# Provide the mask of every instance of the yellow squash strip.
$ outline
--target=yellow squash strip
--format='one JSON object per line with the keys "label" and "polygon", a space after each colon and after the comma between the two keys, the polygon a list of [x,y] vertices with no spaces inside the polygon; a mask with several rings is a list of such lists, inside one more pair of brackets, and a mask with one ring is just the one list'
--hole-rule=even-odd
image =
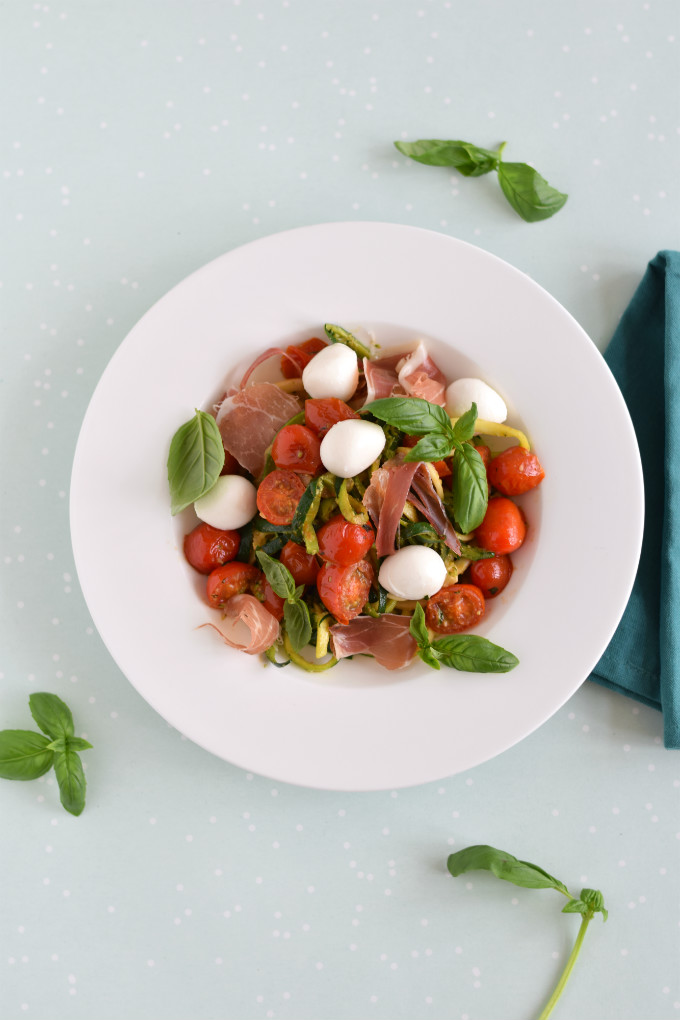
{"label": "yellow squash strip", "polygon": [[410,502],[406,501],[404,508],[402,512],[402,517],[406,518],[410,521],[414,523],[418,522],[419,518],[416,508]]}
{"label": "yellow squash strip", "polygon": [[300,392],[304,389],[301,378],[295,378],[291,379],[287,379],[276,381],[275,385],[285,392]]}
{"label": "yellow squash strip", "polygon": [[315,657],[319,659],[323,658],[328,653],[330,634],[331,617],[327,615],[317,623],[317,631],[315,651]]}
{"label": "yellow squash strip", "polygon": [[[478,418],[475,423],[475,434],[497,436],[513,438],[517,439],[519,445],[525,449],[530,450],[531,448],[529,441],[524,433],[507,425],[491,422]],[[451,421],[454,425],[460,419],[451,417]]]}
{"label": "yellow squash strip", "polygon": [[326,663],[312,663],[306,659],[294,650],[287,633],[284,630],[283,642],[286,653],[292,662],[309,672],[317,673],[325,671],[336,665],[338,661],[334,656]]}
{"label": "yellow squash strip", "polygon": [[442,483],[439,474],[432,463],[428,462],[424,463],[431,477],[434,488],[441,500],[444,500],[444,492]]}

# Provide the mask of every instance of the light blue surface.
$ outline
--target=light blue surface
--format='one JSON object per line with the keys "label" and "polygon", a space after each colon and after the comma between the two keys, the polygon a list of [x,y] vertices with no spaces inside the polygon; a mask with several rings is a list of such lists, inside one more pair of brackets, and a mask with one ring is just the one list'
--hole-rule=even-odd
{"label": "light blue surface", "polygon": [[[679,758],[663,748],[661,715],[607,690],[586,684],[541,730],[495,760],[447,781],[400,792],[342,796],[277,785],[222,763],[179,736],[146,705],[121,675],[93,630],[73,569],[67,510],[70,469],[80,422],[100,374],[128,330],[152,303],[189,272],[244,241],[301,224],[350,219],[385,220],[438,229],[487,249],[529,273],[567,307],[603,350],[653,254],[678,246],[678,12],[671,0],[611,3],[322,2],[4,3],[3,16],[2,297],[1,726],[29,726],[28,693],[50,689],[66,699],[95,749],[87,752],[88,804],[80,819],[63,812],[52,780],[1,784],[0,1012],[3,1019],[78,1020],[359,1020],[370,1019],[507,1020],[537,1015],[566,958],[578,924],[554,893],[522,891],[480,876],[454,881],[445,872],[446,853],[474,842],[497,844],[550,870],[572,887],[590,883],[604,891],[611,920],[592,924],[583,956],[555,1016],[572,1020],[662,1020],[679,1015]],[[492,176],[471,180],[408,162],[391,147],[393,139],[450,136],[492,147],[507,138],[506,158],[531,161],[570,201],[553,220],[527,226],[506,205]],[[587,592],[587,563],[574,587]]]}

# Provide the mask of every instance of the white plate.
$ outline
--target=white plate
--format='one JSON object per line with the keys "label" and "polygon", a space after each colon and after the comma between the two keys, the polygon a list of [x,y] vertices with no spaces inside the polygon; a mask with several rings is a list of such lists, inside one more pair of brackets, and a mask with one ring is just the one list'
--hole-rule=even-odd
{"label": "white plate", "polygon": [[[544,723],[583,683],[607,645],[627,603],[638,560],[643,522],[643,489],[637,444],[624,401],[598,350],[566,310],[526,275],[483,250],[432,231],[383,223],[339,223],[300,228],[260,240],[221,256],[180,283],[142,318],[115,353],[94,393],[78,440],[71,486],[71,530],[77,570],[96,627],[121,670],[150,705],[186,736],[225,760],[270,778],[318,788],[357,791],[407,787],[465,770],[507,749]],[[479,632],[518,655],[521,664],[508,675],[484,675],[432,670],[417,661],[404,672],[388,673],[365,657],[314,677],[290,666],[280,670],[224,646],[212,631],[195,629],[212,614],[198,596],[199,577],[184,562],[180,543],[192,519],[171,519],[165,466],[169,441],[179,425],[220,393],[223,380],[264,348],[318,335],[325,321],[374,327],[383,346],[424,337],[446,376],[478,374],[501,392],[510,406],[510,421],[527,429],[547,473],[541,488],[523,498],[530,528],[507,593],[492,602]]]}

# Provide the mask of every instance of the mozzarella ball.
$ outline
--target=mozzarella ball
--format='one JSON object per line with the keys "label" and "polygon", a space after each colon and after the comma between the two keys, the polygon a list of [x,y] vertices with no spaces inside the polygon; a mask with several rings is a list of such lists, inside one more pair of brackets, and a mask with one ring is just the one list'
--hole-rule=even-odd
{"label": "mozzarella ball", "polygon": [[220,530],[235,530],[249,522],[255,515],[257,511],[256,497],[257,491],[254,485],[247,479],[238,475],[224,475],[219,477],[211,489],[194,503],[194,510],[200,520]]}
{"label": "mozzarella ball", "polygon": [[372,464],[384,449],[386,438],[383,429],[377,424],[359,419],[347,419],[334,424],[328,431],[322,440],[320,448],[320,456],[326,470],[342,478],[350,478],[362,472]]}
{"label": "mozzarella ball", "polygon": [[434,595],[442,588],[447,576],[446,566],[439,554],[429,547],[414,545],[404,547],[384,559],[379,571],[379,582],[389,593],[399,599],[408,600],[417,600]]}
{"label": "mozzarella ball", "polygon": [[335,343],[327,346],[313,357],[303,370],[302,381],[305,390],[314,399],[335,397],[347,402],[357,390],[359,375],[357,354],[343,343]]}
{"label": "mozzarella ball", "polygon": [[446,410],[451,417],[459,417],[469,410],[473,402],[477,404],[477,414],[480,419],[497,423],[504,423],[507,417],[507,408],[501,396],[481,379],[473,378],[460,378],[449,385],[446,392]]}

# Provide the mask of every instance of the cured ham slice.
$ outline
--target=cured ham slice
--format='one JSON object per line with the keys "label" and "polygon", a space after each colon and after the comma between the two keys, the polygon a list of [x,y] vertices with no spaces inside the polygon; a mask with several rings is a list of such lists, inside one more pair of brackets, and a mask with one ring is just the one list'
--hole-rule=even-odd
{"label": "cured ham slice", "polygon": [[266,350],[254,360],[252,364],[249,366],[240,382],[239,389],[243,389],[246,385],[252,373],[262,364],[274,356],[285,356],[285,351],[281,348],[277,347],[273,347]]}
{"label": "cured ham slice", "polygon": [[401,669],[407,667],[416,653],[417,645],[410,633],[410,618],[394,614],[385,614],[375,618],[368,616],[358,616],[345,625],[335,624],[330,629],[331,641],[334,654],[338,659],[356,654],[368,654],[373,656],[380,665],[389,670]]}
{"label": "cured ham slice", "polygon": [[400,385],[396,368],[399,362],[403,360],[403,353],[386,358],[371,360],[364,358],[363,363],[364,375],[367,389],[365,403],[369,403],[375,400],[389,397],[398,393],[405,393]]}
{"label": "cured ham slice", "polygon": [[443,503],[434,487],[430,473],[423,464],[419,463],[411,485],[409,500],[434,528],[442,538],[447,546],[456,554],[460,554],[460,544],[453,527],[448,517]]}
{"label": "cured ham slice", "polygon": [[423,341],[420,341],[415,349],[397,368],[398,383],[405,393],[413,397],[418,397],[441,406],[445,405],[446,385],[445,377],[429,355]]}
{"label": "cured ham slice", "polygon": [[[227,645],[252,655],[258,654],[268,649],[276,640],[279,634],[279,623],[263,605],[251,594],[237,594],[227,600],[223,608],[225,618],[234,622],[226,626],[222,620],[219,625],[211,622],[200,625],[199,629],[203,627],[209,627],[215,630]],[[250,641],[246,644],[234,640],[231,636],[232,625],[239,621],[244,623],[250,631]]]}
{"label": "cured ham slice", "polygon": [[226,398],[219,408],[216,419],[226,451],[232,454],[241,465],[256,478],[262,471],[266,451],[278,430],[302,409],[297,397],[283,391],[272,383],[264,382],[254,384]]}
{"label": "cured ham slice", "polygon": [[396,552],[395,542],[398,526],[418,463],[414,462],[406,462],[395,458],[386,462],[382,467],[373,472],[370,483],[363,496],[363,503],[376,527],[376,552],[379,558]]}

